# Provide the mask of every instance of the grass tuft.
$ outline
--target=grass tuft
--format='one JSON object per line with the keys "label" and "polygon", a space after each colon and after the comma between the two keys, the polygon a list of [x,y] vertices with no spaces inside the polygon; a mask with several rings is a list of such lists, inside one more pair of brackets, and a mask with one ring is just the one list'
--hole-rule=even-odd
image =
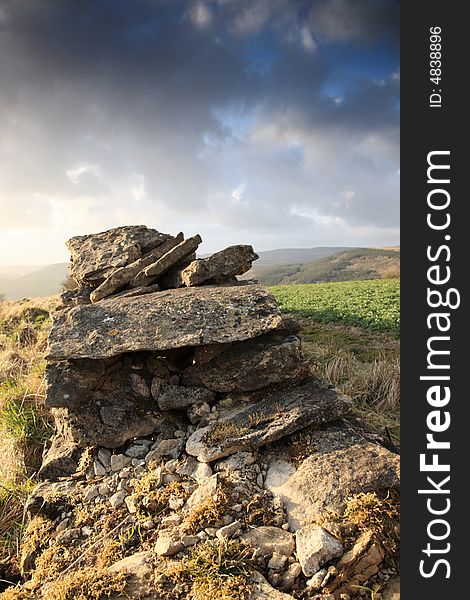
{"label": "grass tuft", "polygon": [[[241,437],[250,431],[249,428],[239,427],[228,421],[219,421],[213,425],[210,429],[204,436],[204,441],[215,446],[217,446],[228,438],[235,437]],[[256,427],[255,421],[249,424],[253,427]]]}
{"label": "grass tuft", "polygon": [[252,569],[252,552],[249,548],[238,541],[232,540],[225,541],[209,541],[195,546],[187,559],[183,563],[185,575],[189,578],[192,583],[191,591],[189,597],[193,600],[206,600],[209,595],[218,600],[240,600],[248,596],[249,588],[247,581]]}
{"label": "grass tuft", "polygon": [[191,510],[186,516],[182,524],[182,531],[190,534],[195,533],[210,526],[214,526],[218,524],[223,516],[228,505],[229,499],[225,492],[221,489],[219,489],[215,498],[208,498]]}
{"label": "grass tuft", "polygon": [[57,579],[47,586],[47,598],[50,600],[101,600],[109,597],[113,595],[124,594],[126,586],[126,575],[122,573],[110,573],[105,569],[92,566],[71,572],[61,578]]}

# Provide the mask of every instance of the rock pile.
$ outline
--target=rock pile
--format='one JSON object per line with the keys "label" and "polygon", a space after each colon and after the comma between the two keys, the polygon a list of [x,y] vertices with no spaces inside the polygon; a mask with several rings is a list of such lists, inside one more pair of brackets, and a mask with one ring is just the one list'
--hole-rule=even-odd
{"label": "rock pile", "polygon": [[187,419],[195,430],[186,442],[186,452],[204,462],[210,462],[238,451],[262,446],[314,423],[318,425],[336,419],[350,409],[346,399],[312,378],[301,352],[295,324],[283,318],[273,297],[258,285],[239,283],[235,277],[246,272],[257,257],[251,246],[232,246],[207,258],[195,259],[194,253],[201,241],[200,235],[185,239],[181,233],[174,237],[143,227],[122,227],[102,233],[73,238],[67,244],[72,254],[70,273],[79,288],[64,295],[65,308],[56,314],[50,336],[47,373],[47,404],[53,409],[58,432],[42,470],[43,477],[66,475],[75,454],[86,446],[121,447],[132,439],[168,430],[172,423]]}
{"label": "rock pile", "polygon": [[[171,236],[142,226],[117,228],[98,234],[76,237],[67,243],[72,256],[70,272],[77,289],[64,293],[50,332],[47,371],[47,403],[55,417],[56,431],[40,472],[43,480],[28,502],[29,516],[46,515],[52,521],[51,545],[95,547],[101,526],[100,516],[86,526],[74,507],[80,504],[121,514],[123,527],[136,522],[148,543],[136,559],[137,563],[164,573],[161,561],[173,556],[181,560],[196,545],[238,539],[253,549],[258,568],[269,581],[255,571],[251,580],[252,598],[291,598],[288,592],[329,590],[333,599],[350,592],[332,562],[345,555],[341,541],[314,521],[326,512],[340,514],[346,498],[354,494],[398,488],[398,457],[356,426],[350,414],[350,402],[335,389],[314,377],[302,352],[296,323],[282,315],[273,296],[257,284],[238,281],[257,257],[251,246],[232,246],[207,258],[195,259],[200,237]],[[354,564],[368,564],[367,577],[355,572],[349,574],[359,585],[378,572],[384,553],[366,554],[377,549],[373,538],[361,542]],[[165,574],[147,598],[188,598],[188,587],[164,596]],[[24,574],[33,571],[39,549],[28,549],[22,560]],[[294,435],[305,435],[300,462],[293,458]],[[135,566],[131,556],[112,568],[132,573]]]}

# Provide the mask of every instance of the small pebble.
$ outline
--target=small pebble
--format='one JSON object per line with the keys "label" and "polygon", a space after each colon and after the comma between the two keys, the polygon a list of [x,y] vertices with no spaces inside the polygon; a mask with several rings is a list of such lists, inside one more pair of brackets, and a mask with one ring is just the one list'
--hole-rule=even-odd
{"label": "small pebble", "polygon": [[116,455],[112,455],[111,458],[111,471],[116,472],[120,471],[129,465],[131,461],[131,458],[122,454],[118,454]]}
{"label": "small pebble", "polygon": [[109,498],[109,502],[111,506],[115,509],[121,507],[124,502],[125,499],[127,495],[126,491],[122,490],[118,491]]}
{"label": "small pebble", "polygon": [[93,464],[93,468],[94,474],[96,477],[100,477],[104,476],[108,473],[107,472],[106,468],[102,465],[100,461],[96,460],[95,460]]}
{"label": "small pebble", "polygon": [[59,524],[56,529],[56,532],[59,533],[62,531],[64,531],[68,527],[70,523],[70,519],[68,518],[64,518]]}

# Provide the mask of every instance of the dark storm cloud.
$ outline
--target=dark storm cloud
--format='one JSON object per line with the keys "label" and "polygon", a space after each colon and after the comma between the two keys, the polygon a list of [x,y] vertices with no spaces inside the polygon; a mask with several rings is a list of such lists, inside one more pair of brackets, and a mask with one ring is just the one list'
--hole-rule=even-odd
{"label": "dark storm cloud", "polygon": [[328,45],[365,47],[376,42],[397,44],[397,3],[390,1],[354,0],[216,0],[208,1],[152,0],[9,0],[0,5],[0,202],[4,229],[41,228],[84,231],[133,220],[171,229],[183,218],[188,226],[212,228],[219,225],[226,239],[228,230],[249,231],[253,239],[269,240],[270,232],[292,230],[292,246],[300,234],[302,245],[315,245],[320,238],[327,243],[343,243],[331,235],[330,225],[353,244],[354,227],[361,226],[356,244],[397,229],[398,118],[397,113],[398,78],[388,71],[380,82],[362,75],[350,80],[345,93],[335,98],[326,92],[332,69]]}

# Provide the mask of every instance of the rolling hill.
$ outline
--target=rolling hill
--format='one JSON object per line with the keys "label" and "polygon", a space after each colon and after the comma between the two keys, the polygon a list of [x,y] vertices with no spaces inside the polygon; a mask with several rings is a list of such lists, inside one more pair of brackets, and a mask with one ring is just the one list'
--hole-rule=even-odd
{"label": "rolling hill", "polygon": [[4,267],[0,273],[0,295],[3,294],[7,299],[14,300],[25,298],[48,296],[59,293],[62,288],[62,284],[67,277],[68,263],[59,263],[37,268],[24,274],[24,268],[17,267],[16,276],[13,267]]}
{"label": "rolling hill", "polygon": [[[260,258],[254,264],[252,269],[241,278],[245,279],[258,279],[263,285],[291,284],[371,279],[379,279],[399,275],[400,249],[326,247],[298,248],[279,249],[258,252]],[[59,263],[41,267],[0,267],[0,293],[10,300],[47,296],[59,293],[67,276],[68,263]]]}
{"label": "rolling hill", "polygon": [[263,268],[258,270],[258,266],[256,263],[251,273],[264,285],[290,284],[298,284],[322,282],[374,279],[379,279],[399,276],[400,268],[400,250],[390,250],[370,248],[354,248],[303,264],[278,265],[269,269]]}

